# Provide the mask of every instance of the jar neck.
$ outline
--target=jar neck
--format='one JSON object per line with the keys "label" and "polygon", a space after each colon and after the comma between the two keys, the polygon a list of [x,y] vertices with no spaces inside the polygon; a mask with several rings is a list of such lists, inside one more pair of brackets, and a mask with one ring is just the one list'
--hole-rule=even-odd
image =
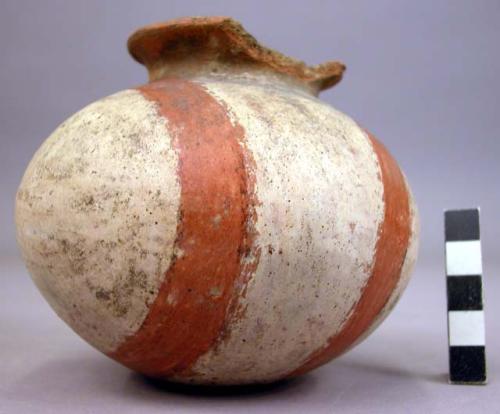
{"label": "jar neck", "polygon": [[206,17],[182,18],[141,28],[131,35],[128,41],[128,48],[132,56],[147,67],[149,74],[149,79],[153,81],[168,77],[199,78],[218,78],[223,76],[226,80],[230,78],[241,81],[246,78],[252,78],[254,82],[259,82],[286,85],[313,95],[333,86],[341,80],[345,67],[341,62],[331,61],[319,65],[311,66],[261,45],[237,22],[225,16]]}
{"label": "jar neck", "polygon": [[171,77],[205,81],[222,81],[276,88],[281,88],[314,96],[318,96],[320,89],[317,85],[301,81],[295,77],[280,73],[255,64],[242,64],[234,65],[226,63],[214,61],[202,61],[193,58],[189,60],[175,61],[159,61],[148,68],[149,81],[152,82]]}

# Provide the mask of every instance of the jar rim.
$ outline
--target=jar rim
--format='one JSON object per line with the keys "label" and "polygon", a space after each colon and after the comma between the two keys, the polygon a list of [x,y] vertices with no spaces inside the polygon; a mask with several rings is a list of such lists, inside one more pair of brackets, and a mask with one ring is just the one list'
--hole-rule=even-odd
{"label": "jar rim", "polygon": [[314,66],[308,66],[304,62],[284,55],[279,52],[261,45],[253,36],[246,31],[240,23],[228,17],[219,16],[195,17],[180,18],[145,26],[137,30],[129,37],[127,45],[130,53],[135,60],[144,65],[149,69],[160,63],[191,58],[198,56],[205,60],[214,59],[235,65],[250,64],[260,66],[291,77],[296,79],[319,91],[329,88],[341,81],[345,66],[342,62],[330,61]]}

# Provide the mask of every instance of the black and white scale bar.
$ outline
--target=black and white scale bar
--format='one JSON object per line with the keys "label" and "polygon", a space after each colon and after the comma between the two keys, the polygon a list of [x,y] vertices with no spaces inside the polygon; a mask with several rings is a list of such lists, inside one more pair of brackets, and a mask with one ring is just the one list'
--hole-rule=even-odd
{"label": "black and white scale bar", "polygon": [[485,332],[482,290],[482,265],[479,224],[479,209],[469,209],[465,210],[450,210],[445,212],[445,238],[447,289],[449,352],[449,378],[451,383],[466,384],[485,384],[487,379],[486,372],[485,343]]}

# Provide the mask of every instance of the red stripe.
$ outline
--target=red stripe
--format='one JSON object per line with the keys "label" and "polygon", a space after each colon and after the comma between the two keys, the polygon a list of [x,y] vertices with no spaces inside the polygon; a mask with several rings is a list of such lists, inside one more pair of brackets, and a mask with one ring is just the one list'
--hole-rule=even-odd
{"label": "red stripe", "polygon": [[244,134],[242,127],[232,123],[225,108],[203,89],[201,85],[182,79],[167,79],[138,88],[143,96],[157,104],[160,115],[167,119],[169,132],[174,138],[174,145],[179,155],[178,173],[181,189],[177,234],[172,261],[158,294],[141,328],[110,356],[134,370],[156,376],[189,375],[189,369],[199,356],[208,351],[224,333],[229,311],[234,317],[236,300],[257,265],[258,253],[253,248],[255,214],[254,179],[249,172],[253,167],[252,161],[242,145]]}
{"label": "red stripe", "polygon": [[373,323],[388,301],[399,280],[409,242],[411,229],[411,218],[408,193],[403,176],[397,164],[385,147],[372,136],[368,134],[379,162],[384,192],[383,196],[385,207],[384,219],[380,227],[372,273],[362,293],[349,318],[340,332],[329,339],[327,346],[312,354],[303,365],[293,372],[290,376],[300,375],[321,365],[338,356],[348,349]]}

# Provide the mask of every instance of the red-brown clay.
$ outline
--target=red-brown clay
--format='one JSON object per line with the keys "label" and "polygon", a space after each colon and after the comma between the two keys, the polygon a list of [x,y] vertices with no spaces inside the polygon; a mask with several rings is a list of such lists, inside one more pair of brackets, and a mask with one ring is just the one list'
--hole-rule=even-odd
{"label": "red-brown clay", "polygon": [[318,91],[332,87],[340,81],[346,66],[340,62],[332,61],[315,66],[307,66],[302,62],[284,55],[274,50],[264,47],[237,22],[227,17],[217,16],[173,19],[163,23],[154,24],[141,28],[131,35],[128,41],[128,48],[132,56],[150,70],[150,76],[154,73],[154,69],[161,62],[171,63],[176,61],[196,58],[197,61],[207,63],[215,60],[221,63],[230,63],[233,67],[250,65],[256,68],[262,68],[291,77],[310,85]]}

